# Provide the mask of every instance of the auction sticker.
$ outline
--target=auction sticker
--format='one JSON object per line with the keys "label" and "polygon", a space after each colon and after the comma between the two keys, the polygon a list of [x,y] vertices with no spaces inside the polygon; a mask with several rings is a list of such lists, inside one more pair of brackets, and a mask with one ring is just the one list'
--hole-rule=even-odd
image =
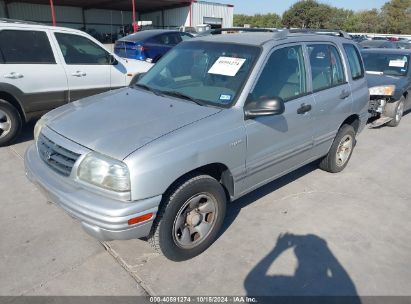
{"label": "auction sticker", "polygon": [[221,94],[219,100],[223,102],[229,103],[231,101],[232,97],[232,95],[225,94]]}
{"label": "auction sticker", "polygon": [[391,67],[398,67],[402,68],[405,67],[406,63],[406,61],[402,60],[390,60],[389,65]]}
{"label": "auction sticker", "polygon": [[208,72],[208,73],[226,76],[232,76],[230,77],[236,76],[236,75],[244,63],[245,63],[246,59],[229,57],[219,57],[219,58],[214,64]]}

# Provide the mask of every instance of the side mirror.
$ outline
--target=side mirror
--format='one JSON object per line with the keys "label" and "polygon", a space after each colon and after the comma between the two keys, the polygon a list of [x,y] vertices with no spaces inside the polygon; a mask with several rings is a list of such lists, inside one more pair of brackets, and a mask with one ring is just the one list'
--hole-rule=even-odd
{"label": "side mirror", "polygon": [[271,98],[262,100],[257,102],[253,101],[249,103],[245,106],[245,117],[250,119],[261,116],[267,116],[280,115],[284,113],[285,109],[285,105],[284,100],[279,97],[274,97],[276,98]]}
{"label": "side mirror", "polygon": [[108,59],[109,65],[117,65],[118,63],[118,61],[113,54],[109,54]]}
{"label": "side mirror", "polygon": [[133,87],[146,73],[139,73],[135,74],[130,82],[129,87]]}

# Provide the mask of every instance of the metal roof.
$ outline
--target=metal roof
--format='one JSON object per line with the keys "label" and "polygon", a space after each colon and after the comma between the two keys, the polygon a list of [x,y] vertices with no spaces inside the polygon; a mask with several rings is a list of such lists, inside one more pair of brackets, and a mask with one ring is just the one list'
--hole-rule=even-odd
{"label": "metal roof", "polygon": [[[68,6],[81,7],[85,9],[104,9],[115,10],[132,11],[132,2],[129,0],[54,0],[54,6]],[[141,12],[147,12],[177,7],[186,6],[192,2],[189,0],[136,0],[136,11]],[[19,2],[35,4],[42,4],[49,5],[51,1],[47,0],[20,0]]]}

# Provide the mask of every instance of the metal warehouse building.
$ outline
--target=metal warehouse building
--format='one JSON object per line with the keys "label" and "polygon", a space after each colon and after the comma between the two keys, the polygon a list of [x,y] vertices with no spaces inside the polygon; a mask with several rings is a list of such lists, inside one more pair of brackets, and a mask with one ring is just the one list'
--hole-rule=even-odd
{"label": "metal warehouse building", "polygon": [[[122,26],[132,24],[134,19],[138,21],[150,21],[143,24],[150,24],[154,28],[174,28],[184,26],[195,26],[201,24],[209,24],[213,27],[232,27],[234,6],[203,1],[183,0],[64,0],[0,0],[0,18],[8,18],[52,24],[54,19],[56,25],[82,29],[92,29],[105,33],[115,33]],[[133,7],[135,13],[133,17]]]}

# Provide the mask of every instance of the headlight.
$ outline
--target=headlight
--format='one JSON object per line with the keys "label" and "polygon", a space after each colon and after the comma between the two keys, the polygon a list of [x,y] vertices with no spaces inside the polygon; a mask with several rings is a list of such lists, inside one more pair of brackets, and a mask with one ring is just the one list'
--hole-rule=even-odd
{"label": "headlight", "polygon": [[45,125],[45,120],[42,118],[38,120],[34,128],[33,134],[34,132],[34,139],[36,143],[37,141],[42,129]]}
{"label": "headlight", "polygon": [[396,88],[395,85],[386,85],[388,86],[383,86],[373,87],[369,89],[370,95],[375,96],[392,96],[394,93]]}
{"label": "headlight", "polygon": [[118,192],[125,192],[130,191],[130,177],[128,168],[126,164],[122,162],[102,155],[94,152],[87,154],[80,164],[77,171],[77,177],[81,180],[100,187]]}

